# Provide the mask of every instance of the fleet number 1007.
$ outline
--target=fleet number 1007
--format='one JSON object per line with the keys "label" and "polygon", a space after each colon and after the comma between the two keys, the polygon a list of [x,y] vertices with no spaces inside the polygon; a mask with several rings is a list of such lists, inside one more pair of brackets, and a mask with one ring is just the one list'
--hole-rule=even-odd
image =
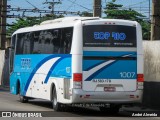
{"label": "fleet number 1007", "polygon": [[135,76],[135,72],[120,72],[121,79],[122,78],[134,78]]}

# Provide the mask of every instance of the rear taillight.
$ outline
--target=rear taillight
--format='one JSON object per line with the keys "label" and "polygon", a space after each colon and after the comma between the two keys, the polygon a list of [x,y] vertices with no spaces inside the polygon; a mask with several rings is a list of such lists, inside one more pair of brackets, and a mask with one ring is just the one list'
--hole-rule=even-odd
{"label": "rear taillight", "polygon": [[142,90],[143,90],[144,75],[142,74],[137,74],[137,89]]}
{"label": "rear taillight", "polygon": [[144,82],[144,75],[142,74],[137,74],[137,82]]}
{"label": "rear taillight", "polygon": [[82,73],[75,73],[73,74],[74,88],[79,89],[83,88],[82,87]]}
{"label": "rear taillight", "polygon": [[73,81],[77,82],[81,82],[82,80],[82,73],[74,73],[73,76]]}

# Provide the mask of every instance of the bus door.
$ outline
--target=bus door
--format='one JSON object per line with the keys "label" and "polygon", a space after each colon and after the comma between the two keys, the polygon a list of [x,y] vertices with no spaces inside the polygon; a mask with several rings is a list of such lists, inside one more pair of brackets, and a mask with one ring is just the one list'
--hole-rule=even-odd
{"label": "bus door", "polygon": [[136,38],[137,40],[136,33],[136,27],[134,26],[116,25],[85,25],[87,26],[83,26],[83,82],[82,86],[84,91],[104,91],[108,92],[125,91],[135,91],[137,86],[137,80],[136,82],[137,76],[137,59]]}
{"label": "bus door", "polygon": [[9,71],[10,73],[13,72],[14,62],[15,49],[16,39],[16,35],[13,36],[11,42],[12,40],[11,45],[11,47],[9,49]]}

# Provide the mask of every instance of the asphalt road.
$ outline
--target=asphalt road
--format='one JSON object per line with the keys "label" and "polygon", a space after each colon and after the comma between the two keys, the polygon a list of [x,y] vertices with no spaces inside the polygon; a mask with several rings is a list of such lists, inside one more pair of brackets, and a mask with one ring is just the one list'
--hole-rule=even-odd
{"label": "asphalt road", "polygon": [[[39,99],[31,100],[27,103],[23,103],[19,102],[19,100],[18,96],[10,94],[8,91],[0,91],[0,114],[5,111],[15,111],[19,113],[22,113],[26,111],[31,112],[33,112],[42,113],[42,117],[46,116],[50,117],[51,118],[47,118],[47,120],[52,119],[51,116],[52,116],[56,119],[65,118],[65,120],[71,120],[76,118],[76,120],[91,120],[89,119],[96,120],[103,120],[110,119],[111,116],[113,120],[118,118],[120,120],[120,119],[125,120],[125,119],[128,120],[128,116],[131,116],[132,113],[131,112],[123,111],[123,109],[121,109],[119,113],[115,115],[113,115],[105,113],[100,112],[99,109],[95,108],[84,108],[74,107],[76,108],[70,107],[65,111],[61,112],[57,112],[53,111],[51,102]],[[139,120],[144,119],[140,117]],[[134,117],[129,118],[132,119],[134,119]],[[157,116],[155,119],[159,119]],[[40,120],[38,117],[37,120]],[[151,118],[146,118],[149,119]],[[17,119],[16,117],[15,119]],[[40,118],[42,119],[44,118]]]}

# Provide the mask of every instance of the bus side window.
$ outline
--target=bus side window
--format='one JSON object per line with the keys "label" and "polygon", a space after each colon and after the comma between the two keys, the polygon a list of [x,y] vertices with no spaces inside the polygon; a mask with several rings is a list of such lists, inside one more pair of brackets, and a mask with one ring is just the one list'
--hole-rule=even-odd
{"label": "bus side window", "polygon": [[31,42],[31,54],[40,54],[41,52],[39,49],[39,45],[41,41],[39,41],[39,36],[40,32],[38,31],[34,31],[36,32],[31,32],[30,38]]}
{"label": "bus side window", "polygon": [[16,54],[23,54],[24,42],[24,37],[23,39],[24,34],[18,34],[17,37],[17,41],[16,50]]}
{"label": "bus side window", "polygon": [[70,53],[72,40],[73,30],[73,28],[60,28],[62,29],[57,29],[47,30],[37,31],[25,33],[18,34],[18,38],[16,54],[66,54]]}
{"label": "bus side window", "polygon": [[54,47],[53,53],[57,54],[60,53],[60,44],[61,34],[61,30],[59,29],[56,29],[52,30],[53,37],[52,42],[52,43]]}
{"label": "bus side window", "polygon": [[63,54],[67,54],[70,53],[72,40],[73,32],[73,28],[64,28],[62,32],[62,36],[63,36],[61,40],[61,46],[63,49]]}
{"label": "bus side window", "polygon": [[11,39],[11,48],[9,52],[9,56],[10,66],[9,70],[10,68],[9,72],[10,70],[10,74],[13,70],[14,58],[15,51],[16,39],[16,35],[14,35]]}
{"label": "bus side window", "polygon": [[22,34],[18,34],[17,37],[17,43],[16,50],[16,54],[30,54],[31,52],[31,46],[30,33],[20,33]]}

